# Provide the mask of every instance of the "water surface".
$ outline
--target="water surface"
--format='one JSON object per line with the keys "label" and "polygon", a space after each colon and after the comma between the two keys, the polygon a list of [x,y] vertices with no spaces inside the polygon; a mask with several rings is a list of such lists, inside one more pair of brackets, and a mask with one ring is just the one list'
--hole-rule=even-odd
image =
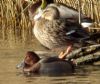
{"label": "water surface", "polygon": [[8,50],[4,49],[1,49],[0,52],[0,84],[100,84],[100,63],[99,63],[95,65],[89,65],[83,66],[80,68],[76,69],[76,73],[73,74],[69,76],[61,76],[55,77],[45,76],[35,75],[31,77],[26,77],[28,76],[23,75],[21,70],[17,70],[16,67],[16,66],[23,58],[25,54],[28,49],[15,49],[17,50],[13,49]]}

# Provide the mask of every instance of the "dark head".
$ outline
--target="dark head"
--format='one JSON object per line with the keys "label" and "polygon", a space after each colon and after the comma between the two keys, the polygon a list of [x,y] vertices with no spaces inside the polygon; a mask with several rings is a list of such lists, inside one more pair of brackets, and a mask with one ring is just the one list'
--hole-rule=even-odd
{"label": "dark head", "polygon": [[24,60],[24,63],[27,65],[31,66],[36,63],[40,60],[39,56],[35,53],[31,51],[28,51],[26,54],[26,56]]}
{"label": "dark head", "polygon": [[17,68],[25,68],[30,67],[36,63],[41,59],[39,57],[35,52],[29,51],[26,53],[25,59],[19,63],[16,67]]}

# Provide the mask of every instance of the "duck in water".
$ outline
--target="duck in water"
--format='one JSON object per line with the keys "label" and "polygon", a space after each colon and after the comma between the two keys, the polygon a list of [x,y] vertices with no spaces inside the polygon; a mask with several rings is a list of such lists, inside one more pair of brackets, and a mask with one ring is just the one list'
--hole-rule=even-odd
{"label": "duck in water", "polygon": [[18,64],[17,68],[24,67],[22,68],[24,73],[30,72],[31,73],[36,73],[48,75],[63,75],[70,74],[74,72],[74,64],[70,61],[63,60],[56,57],[48,57],[40,59],[40,57],[35,53],[31,51],[28,51],[26,54],[24,61],[20,64]]}

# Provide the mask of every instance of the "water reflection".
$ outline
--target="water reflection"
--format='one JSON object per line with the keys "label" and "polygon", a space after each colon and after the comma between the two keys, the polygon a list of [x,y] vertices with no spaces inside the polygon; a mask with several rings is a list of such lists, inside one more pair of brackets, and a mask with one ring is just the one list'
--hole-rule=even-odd
{"label": "water reflection", "polygon": [[16,67],[17,64],[22,60],[24,55],[26,54],[24,53],[28,50],[26,49],[22,50],[0,50],[0,68],[1,66],[0,71],[0,84],[99,84],[100,80],[99,81],[100,77],[100,63],[97,64],[99,65],[91,65],[81,66],[76,69],[76,73],[66,76],[54,76],[56,77],[52,76],[51,77],[49,76],[38,75],[26,76],[24,75],[21,70],[17,70]]}

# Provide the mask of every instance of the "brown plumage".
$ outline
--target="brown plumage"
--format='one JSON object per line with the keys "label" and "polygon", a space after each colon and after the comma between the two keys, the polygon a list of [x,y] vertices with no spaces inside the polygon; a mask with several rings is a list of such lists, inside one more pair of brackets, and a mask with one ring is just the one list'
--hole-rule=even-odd
{"label": "brown plumage", "polygon": [[[41,44],[50,49],[58,48],[63,46],[67,46],[68,48],[72,47],[73,44],[80,43],[77,45],[80,45],[84,40],[82,39],[85,39],[89,37],[89,35],[86,30],[85,30],[76,22],[70,19],[59,18],[59,12],[56,7],[51,7],[49,8],[48,6],[48,8],[44,10],[41,16],[41,17],[38,18],[35,22],[34,29],[34,33],[36,37],[40,42]],[[68,54],[70,50],[71,49],[69,49],[66,54]],[[63,58],[64,58],[64,56],[60,57]]]}

